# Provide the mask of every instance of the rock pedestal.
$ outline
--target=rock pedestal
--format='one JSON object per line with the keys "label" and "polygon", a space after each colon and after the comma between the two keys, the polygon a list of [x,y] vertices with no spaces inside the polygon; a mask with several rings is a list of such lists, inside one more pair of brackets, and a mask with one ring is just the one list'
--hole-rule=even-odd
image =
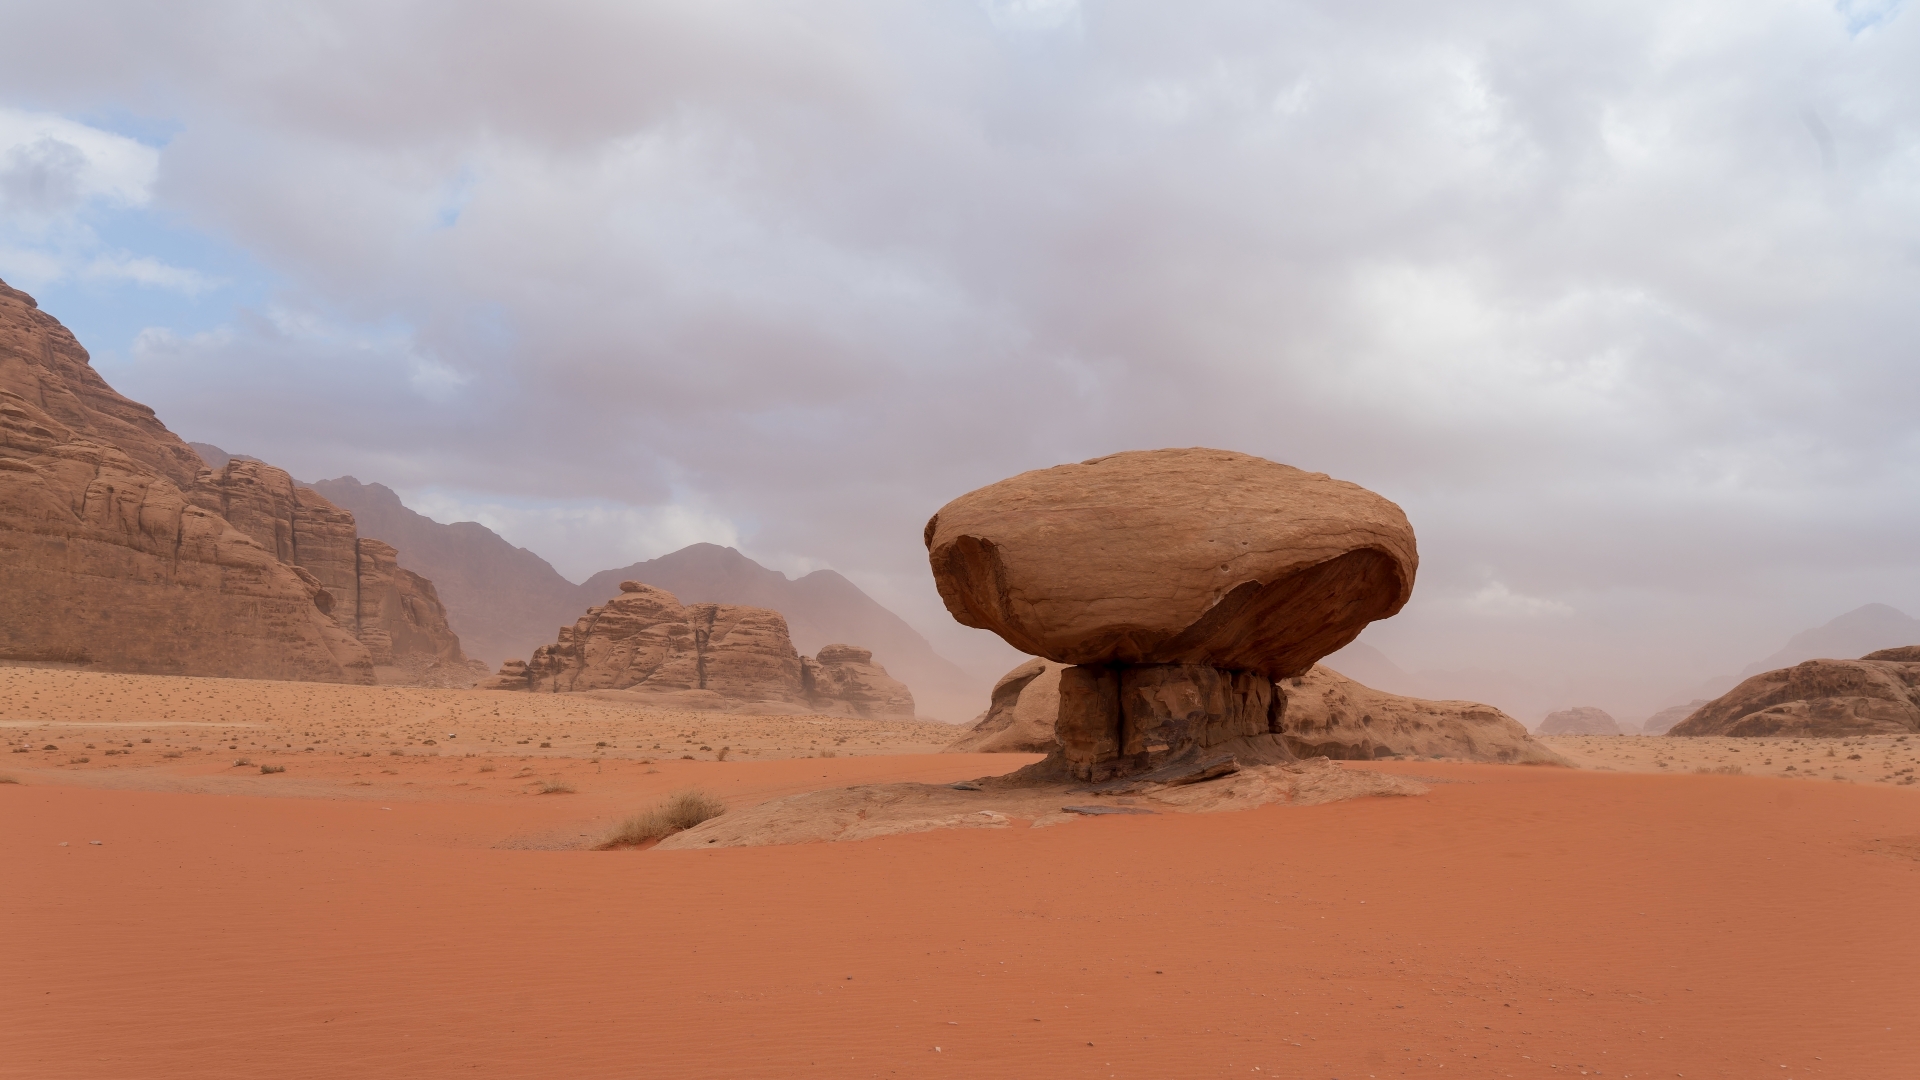
{"label": "rock pedestal", "polygon": [[[1094,782],[1155,771],[1183,761],[1198,763],[1212,750],[1233,744],[1245,749],[1243,741],[1278,733],[1280,698],[1271,680],[1262,674],[1193,665],[1070,666],[1061,672],[1056,736],[1068,773],[1076,779]],[[1275,757],[1287,757],[1276,744],[1266,749]]]}

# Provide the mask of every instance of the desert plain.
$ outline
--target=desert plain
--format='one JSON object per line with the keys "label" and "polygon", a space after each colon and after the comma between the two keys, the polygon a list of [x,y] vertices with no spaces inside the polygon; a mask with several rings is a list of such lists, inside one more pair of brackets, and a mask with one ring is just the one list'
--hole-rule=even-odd
{"label": "desert plain", "polygon": [[620,817],[693,787],[738,808],[818,788],[908,781],[941,784],[1011,771],[1036,757],[938,753],[954,729],[927,723],[665,711],[612,698],[127,675],[16,665],[0,669],[0,721],[14,752],[0,759],[0,904],[7,926],[0,1075],[24,1077],[752,1077],[823,1076],[1220,1077],[1900,1077],[1920,1063],[1920,940],[1911,919],[1920,884],[1920,800],[1911,741],[1552,738],[1575,769],[1411,760],[1337,765],[1415,780],[1424,794],[1222,813],[1111,815],[1033,829],[1029,820],[848,842],[683,851],[593,848]]}

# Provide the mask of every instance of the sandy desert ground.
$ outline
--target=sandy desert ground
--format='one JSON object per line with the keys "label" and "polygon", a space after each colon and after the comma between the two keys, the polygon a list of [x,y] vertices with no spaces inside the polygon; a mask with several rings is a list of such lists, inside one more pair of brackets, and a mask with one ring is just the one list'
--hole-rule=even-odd
{"label": "sandy desert ground", "polygon": [[932,754],[950,728],[818,718],[658,713],[620,702],[476,692],[142,677],[18,667],[0,669],[0,723],[19,752],[1,758],[0,905],[8,929],[0,1001],[0,1077],[702,1077],[873,1076],[1168,1077],[1905,1077],[1920,1063],[1919,796],[1910,741],[1552,739],[1581,770],[1420,761],[1344,766],[1423,778],[1426,795],[1218,814],[1100,817],[1054,827],[933,832],[850,843],[695,851],[586,850],[619,817],[687,786],[708,789],[736,808],[820,787],[888,781],[947,782],[1015,768],[1032,757]]}

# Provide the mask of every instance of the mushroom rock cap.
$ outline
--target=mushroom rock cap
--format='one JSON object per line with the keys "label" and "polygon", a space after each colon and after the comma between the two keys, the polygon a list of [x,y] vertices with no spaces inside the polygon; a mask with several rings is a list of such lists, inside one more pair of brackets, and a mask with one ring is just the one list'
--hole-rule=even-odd
{"label": "mushroom rock cap", "polygon": [[1398,613],[1411,594],[1418,562],[1413,530],[1399,506],[1363,487],[1229,450],[1193,448],[1128,452],[1021,474],[953,499],[928,522],[924,536],[937,586],[950,613],[964,625],[991,630],[1024,652],[1067,664],[1195,664],[1286,678],[1304,674],[1318,658],[1349,643],[1369,622]]}

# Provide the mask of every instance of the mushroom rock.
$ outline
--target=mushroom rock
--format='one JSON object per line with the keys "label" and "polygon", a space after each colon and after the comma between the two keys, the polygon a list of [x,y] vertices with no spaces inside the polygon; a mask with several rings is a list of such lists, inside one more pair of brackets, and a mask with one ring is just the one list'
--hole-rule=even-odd
{"label": "mushroom rock", "polygon": [[1165,769],[1222,747],[1248,759],[1285,760],[1292,757],[1278,736],[1283,699],[1272,681],[1304,675],[1318,658],[1351,642],[1369,622],[1397,613],[1410,595],[1418,561],[1412,529],[1397,505],[1361,487],[1244,454],[1197,448],[1124,453],[1022,474],[956,498],[930,519],[923,533],[936,583],[949,612],[964,625],[992,630],[1019,650],[1072,667],[1061,672],[1056,755],[1068,775],[1091,782]]}

